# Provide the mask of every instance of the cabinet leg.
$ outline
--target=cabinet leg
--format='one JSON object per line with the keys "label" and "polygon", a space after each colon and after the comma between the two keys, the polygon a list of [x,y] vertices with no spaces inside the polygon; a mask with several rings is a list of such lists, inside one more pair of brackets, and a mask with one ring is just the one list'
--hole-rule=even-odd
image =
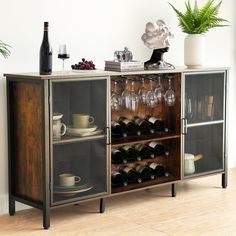
{"label": "cabinet leg", "polygon": [[9,215],[11,216],[15,215],[15,200],[10,197],[9,198]]}
{"label": "cabinet leg", "polygon": [[49,207],[47,207],[43,209],[43,225],[44,229],[49,229],[50,225],[50,211]]}
{"label": "cabinet leg", "polygon": [[100,200],[100,213],[104,213],[105,211],[105,201],[102,197]]}
{"label": "cabinet leg", "polygon": [[171,193],[172,197],[176,197],[176,184],[171,184]]}
{"label": "cabinet leg", "polygon": [[228,182],[227,177],[227,173],[223,173],[222,176],[222,188],[227,188]]}

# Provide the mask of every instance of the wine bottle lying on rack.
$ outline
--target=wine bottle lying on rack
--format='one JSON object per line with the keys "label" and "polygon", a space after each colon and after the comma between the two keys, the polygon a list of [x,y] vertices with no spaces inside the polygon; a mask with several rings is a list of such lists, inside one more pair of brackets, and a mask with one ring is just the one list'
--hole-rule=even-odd
{"label": "wine bottle lying on rack", "polygon": [[121,174],[125,176],[125,177],[128,181],[128,183],[141,183],[142,181],[142,180],[139,175],[138,172],[137,172],[133,169],[131,167],[125,166],[123,167],[121,167],[119,171]]}
{"label": "wine bottle lying on rack", "polygon": [[125,154],[118,149],[112,149],[111,153],[112,163],[113,164],[126,164],[127,162],[127,158]]}
{"label": "wine bottle lying on rack", "polygon": [[128,182],[124,175],[123,176],[120,172],[116,171],[112,171],[111,175],[111,179],[112,185],[117,187],[121,187],[125,186],[124,187],[128,185]]}
{"label": "wine bottle lying on rack", "polygon": [[144,144],[136,144],[132,146],[134,147],[133,148],[139,152],[141,157],[141,159],[143,159],[154,158],[155,156],[154,150],[150,147]]}
{"label": "wine bottle lying on rack", "polygon": [[112,136],[119,137],[117,138],[122,138],[127,137],[127,134],[123,128],[119,123],[112,121],[111,124],[111,130]]}
{"label": "wine bottle lying on rack", "polygon": [[129,161],[138,161],[136,160],[140,161],[142,159],[141,155],[139,151],[133,147],[129,145],[124,145],[126,146],[122,146],[120,149],[121,152],[123,153],[127,160],[127,161],[131,162]]}
{"label": "wine bottle lying on rack", "polygon": [[153,163],[148,163],[148,165],[147,165],[150,169],[152,174],[157,177],[160,177],[165,176],[165,169],[163,165],[155,163],[156,162],[151,162]]}
{"label": "wine bottle lying on rack", "polygon": [[138,165],[135,167],[135,171],[139,174],[139,178],[143,181],[153,179],[155,178],[155,174],[153,173],[152,169],[151,169],[147,166],[142,165]]}
{"label": "wine bottle lying on rack", "polygon": [[169,131],[168,128],[167,129],[164,125],[164,122],[161,120],[155,117],[149,116],[145,118],[147,119],[146,120],[149,124],[151,128],[152,129],[156,132],[167,132]]}
{"label": "wine bottle lying on rack", "polygon": [[120,117],[118,121],[118,122],[123,128],[127,133],[128,134],[132,135],[136,135],[140,136],[141,134],[141,133],[138,129],[137,125],[132,122],[132,120],[128,119],[125,117]]}
{"label": "wine bottle lying on rack", "polygon": [[154,132],[154,130],[151,125],[147,120],[143,119],[140,118],[136,116],[135,118],[134,116],[133,122],[137,127],[137,128],[141,133],[142,134],[153,134]]}
{"label": "wine bottle lying on rack", "polygon": [[168,156],[169,154],[169,153],[162,144],[158,143],[154,141],[147,143],[147,146],[151,148],[156,156],[165,156],[163,155]]}

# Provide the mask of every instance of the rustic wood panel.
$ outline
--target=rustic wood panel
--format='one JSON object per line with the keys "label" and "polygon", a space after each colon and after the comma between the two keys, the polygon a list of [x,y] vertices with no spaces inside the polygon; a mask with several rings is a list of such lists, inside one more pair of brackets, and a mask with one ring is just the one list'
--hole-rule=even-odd
{"label": "rustic wood panel", "polygon": [[10,96],[11,112],[10,122],[11,134],[11,150],[12,166],[15,166],[12,170],[12,178],[13,194],[35,202],[41,202],[43,198],[42,194],[43,194],[42,162],[43,154],[43,131],[42,127],[43,125],[42,114],[43,110],[42,97],[42,87],[39,83],[11,82],[10,85],[10,90],[11,98]]}

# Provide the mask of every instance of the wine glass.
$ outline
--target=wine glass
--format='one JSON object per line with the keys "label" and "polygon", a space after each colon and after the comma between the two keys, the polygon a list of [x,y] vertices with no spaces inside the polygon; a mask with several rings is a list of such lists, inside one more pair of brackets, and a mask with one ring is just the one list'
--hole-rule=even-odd
{"label": "wine glass", "polygon": [[131,108],[130,107],[130,93],[128,87],[128,79],[126,79],[125,82],[125,88],[121,95],[122,106],[127,109]]}
{"label": "wine glass", "polygon": [[114,81],[114,87],[111,94],[111,109],[115,111],[118,111],[120,109],[121,101],[121,97],[118,92],[117,83],[117,81]]}
{"label": "wine glass", "polygon": [[155,93],[156,103],[158,103],[162,102],[162,100],[164,97],[164,92],[161,82],[161,77],[162,76],[158,75],[158,84],[156,90],[155,88]]}
{"label": "wine glass", "polygon": [[146,104],[147,102],[147,95],[148,91],[145,87],[145,81],[143,77],[142,79],[142,86],[139,91],[138,93],[140,102],[143,102],[141,103]]}
{"label": "wine glass", "polygon": [[70,54],[68,52],[66,44],[60,44],[59,47],[58,54],[58,58],[63,60],[63,65],[62,63],[63,71],[64,73],[64,61],[65,59],[69,59],[70,58]]}
{"label": "wine glass", "polygon": [[129,105],[130,105],[129,109],[134,112],[137,111],[139,103],[139,98],[138,94],[135,93],[134,86],[135,81],[133,80],[132,79],[131,87],[131,91],[129,97],[129,102],[130,100]]}
{"label": "wine glass", "polygon": [[171,85],[171,77],[168,78],[169,87],[164,96],[165,100],[167,106],[173,106],[175,103],[175,93],[172,88]]}
{"label": "wine glass", "polygon": [[153,89],[153,81],[154,80],[150,79],[150,88],[147,93],[146,100],[147,98],[147,106],[151,108],[154,108],[156,105],[155,91]]}

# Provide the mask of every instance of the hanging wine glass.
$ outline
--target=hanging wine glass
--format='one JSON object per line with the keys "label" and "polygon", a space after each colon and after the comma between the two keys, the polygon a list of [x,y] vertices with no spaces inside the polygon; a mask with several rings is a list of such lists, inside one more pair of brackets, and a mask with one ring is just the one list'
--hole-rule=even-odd
{"label": "hanging wine glass", "polygon": [[169,87],[164,96],[166,105],[169,106],[173,106],[175,103],[175,93],[172,88],[171,85],[171,79],[170,76],[168,80],[169,86]]}
{"label": "hanging wine glass", "polygon": [[161,77],[162,76],[158,75],[158,84],[156,90],[155,88],[155,93],[156,103],[161,103],[163,98],[164,98],[164,92],[161,82]]}
{"label": "hanging wine glass", "polygon": [[148,103],[147,102],[147,95],[148,91],[145,87],[145,81],[143,77],[142,79],[142,85],[138,93],[140,102],[144,104]]}
{"label": "hanging wine glass", "polygon": [[120,110],[121,101],[121,97],[118,92],[117,81],[114,81],[114,87],[111,94],[111,109],[115,111]]}
{"label": "hanging wine glass", "polygon": [[121,96],[122,106],[127,109],[131,108],[130,107],[130,93],[128,87],[128,79],[126,79],[125,82],[125,87],[124,91],[123,91]]}
{"label": "hanging wine glass", "polygon": [[135,93],[134,86],[135,81],[133,80],[131,84],[131,91],[129,96],[130,104],[129,102],[130,106],[129,109],[134,112],[137,111],[139,103],[139,98],[138,94]]}
{"label": "hanging wine glass", "polygon": [[151,108],[154,108],[156,106],[155,97],[155,91],[153,89],[153,81],[154,80],[150,79],[150,90],[148,90],[147,95],[147,106]]}

